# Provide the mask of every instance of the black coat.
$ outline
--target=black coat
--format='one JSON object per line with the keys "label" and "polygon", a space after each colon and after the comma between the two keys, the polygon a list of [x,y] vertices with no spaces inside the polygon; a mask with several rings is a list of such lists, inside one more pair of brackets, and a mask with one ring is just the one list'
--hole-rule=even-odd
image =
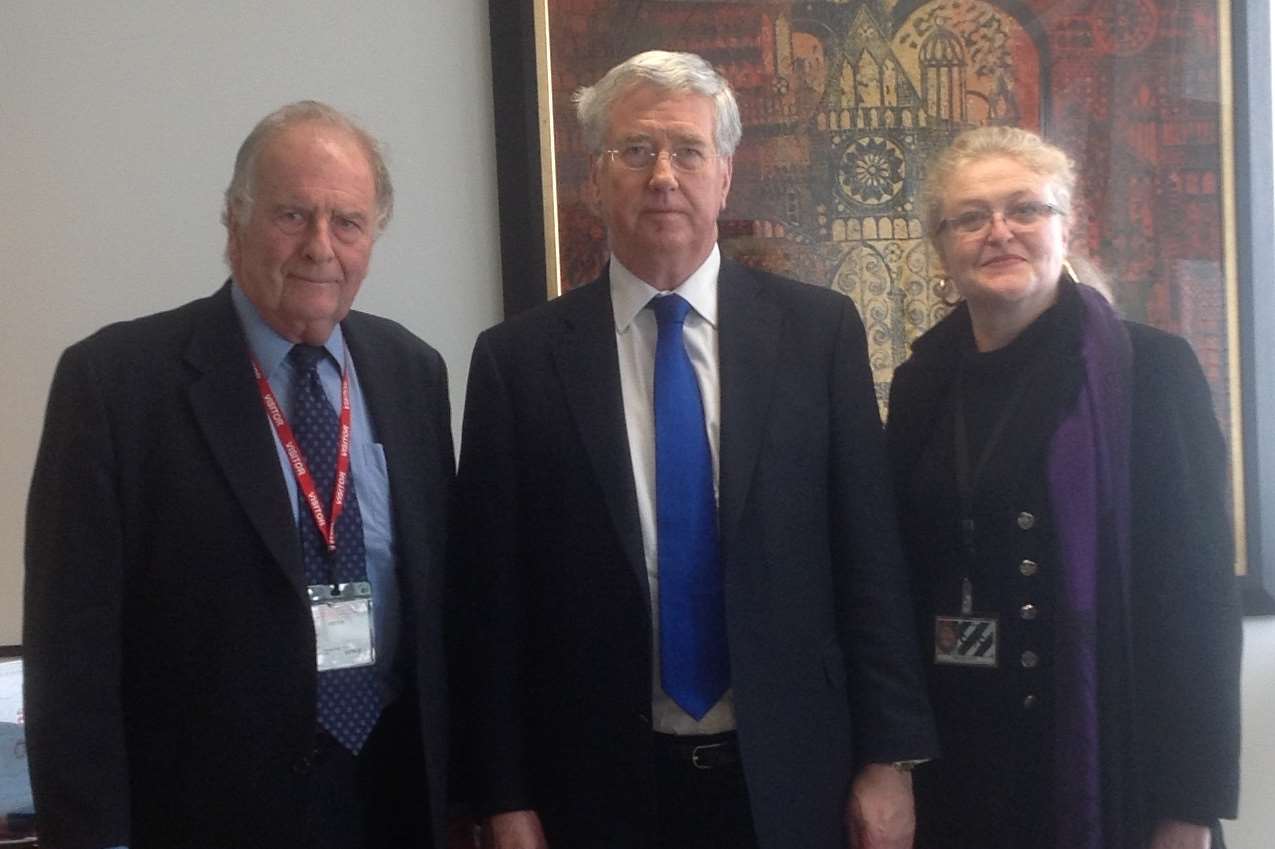
{"label": "black coat", "polygon": [[[1240,620],[1234,581],[1225,448],[1200,366],[1184,339],[1126,321],[1132,351],[1131,572],[1127,595],[1100,578],[1098,645],[1103,806],[1120,812],[1127,832],[1116,849],[1143,846],[1151,828],[1161,817],[1204,822],[1235,816],[1238,793]],[[920,849],[961,847],[963,837],[999,830],[995,820],[1028,825],[1036,811],[1022,811],[1023,802],[1049,810],[1050,709],[1049,604],[1059,562],[1045,484],[1044,448],[1082,381],[1077,321],[1053,316],[1058,331],[1035,343],[1026,393],[984,473],[993,484],[979,499],[978,563],[984,568],[982,602],[1002,618],[1002,668],[992,673],[934,664],[934,614],[951,613],[958,593],[955,500],[937,498],[918,484],[923,458],[952,457],[952,385],[971,334],[967,309],[963,306],[915,343],[912,358],[897,370],[892,388],[888,434],[906,548],[916,584],[919,626],[929,650],[929,681],[945,759],[917,771]],[[1030,670],[1020,659],[1030,649],[1041,657]],[[1018,522],[1022,512],[1036,517],[1030,534]],[[944,481],[927,480],[926,486],[956,484],[950,468]],[[1083,309],[1074,292],[1063,292],[1073,309]],[[1035,607],[1028,622],[1021,611],[1027,601]],[[942,836],[938,843],[923,843],[928,833]]]}
{"label": "black coat", "polygon": [[[55,849],[239,847],[296,845],[310,794],[307,763],[316,730],[314,639],[297,530],[269,424],[263,412],[228,285],[215,295],[157,315],[107,327],[65,351],[55,375],[28,505],[25,627],[27,731],[41,845]],[[341,325],[387,462],[393,505],[403,620],[401,653],[415,660],[406,697],[418,700],[426,770],[415,790],[421,810],[433,812],[438,845],[442,845],[446,759],[446,687],[441,628],[448,499],[453,459],[445,369],[438,354],[398,324],[352,312]]]}
{"label": "black coat", "polygon": [[[648,588],[623,408],[609,285],[603,278],[484,333],[477,341],[469,378],[459,478],[461,529],[458,534],[470,600],[470,688],[462,717],[470,722],[479,811],[538,810],[553,848],[646,846],[653,824],[651,697],[652,638]],[[721,414],[719,513],[729,647],[740,748],[761,848],[839,849],[845,845],[842,814],[856,764],[932,755],[932,727],[922,685],[888,483],[888,470],[860,320],[850,300],[830,292],[725,262],[719,275]]]}

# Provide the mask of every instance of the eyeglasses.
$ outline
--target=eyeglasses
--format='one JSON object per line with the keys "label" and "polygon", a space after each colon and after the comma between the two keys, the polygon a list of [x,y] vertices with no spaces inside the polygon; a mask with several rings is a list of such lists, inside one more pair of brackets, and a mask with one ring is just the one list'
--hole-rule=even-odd
{"label": "eyeglasses", "polygon": [[[628,169],[634,171],[644,171],[653,167],[663,151],[648,143],[633,142],[614,149],[607,149],[603,152]],[[667,151],[671,166],[678,171],[692,173],[702,170],[715,155],[693,145],[680,145]]]}
{"label": "eyeglasses", "polygon": [[[1040,224],[1051,215],[1066,215],[1063,209],[1051,203],[1036,201],[1023,201],[1011,205],[999,213],[1008,227],[1015,230],[1027,230]],[[948,227],[954,232],[963,236],[974,236],[984,233],[990,226],[997,212],[989,209],[979,209],[965,212],[960,215],[940,221],[936,232],[941,232]]]}

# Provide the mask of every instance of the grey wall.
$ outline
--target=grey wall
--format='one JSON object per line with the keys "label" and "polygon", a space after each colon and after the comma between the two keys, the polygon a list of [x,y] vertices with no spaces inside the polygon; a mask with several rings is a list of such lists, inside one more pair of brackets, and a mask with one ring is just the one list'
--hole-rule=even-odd
{"label": "grey wall", "polygon": [[387,143],[398,195],[396,217],[378,244],[358,306],[394,317],[441,350],[450,366],[454,404],[459,409],[470,347],[477,332],[500,318],[491,82],[486,3],[479,0],[384,0],[374,3],[292,0],[252,2],[0,0],[0,258],[0,541],[0,645],[20,642],[22,515],[49,382],[59,351],[105,323],[173,306],[213,291],[226,276],[219,206],[238,143],[261,116],[285,102],[315,97],[352,112]]}
{"label": "grey wall", "polygon": [[1236,822],[1224,824],[1229,849],[1269,849],[1275,845],[1275,760],[1275,616],[1248,619],[1245,624],[1245,649],[1243,679],[1243,740],[1242,747],[1240,816]]}
{"label": "grey wall", "polygon": [[[398,194],[397,217],[377,247],[359,306],[395,317],[440,349],[450,365],[457,418],[470,345],[478,331],[499,319],[499,279],[486,3],[481,0],[392,0],[363,4],[325,0],[274,0],[267,2],[0,0],[0,277],[0,645],[20,641],[22,514],[48,385],[58,352],[104,323],[176,305],[212,291],[224,277],[219,205],[237,144],[260,116],[286,101],[316,97],[353,112],[388,143]],[[1275,833],[1275,710],[1275,619],[1246,624],[1244,797],[1241,821],[1227,829],[1235,849],[1264,849]]]}

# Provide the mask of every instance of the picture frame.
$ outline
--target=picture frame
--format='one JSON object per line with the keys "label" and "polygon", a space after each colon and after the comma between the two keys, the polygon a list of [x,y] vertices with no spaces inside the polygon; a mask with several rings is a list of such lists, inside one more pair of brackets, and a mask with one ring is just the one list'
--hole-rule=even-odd
{"label": "picture frame", "polygon": [[[1159,134],[1160,149],[1189,160],[1207,158],[1207,144],[1172,143],[1189,132],[1215,133],[1216,159],[1202,167],[1180,166],[1171,209],[1197,227],[1186,234],[1206,247],[1185,264],[1212,284],[1206,293],[1158,290],[1159,280],[1142,287],[1131,316],[1188,336],[1207,369],[1230,451],[1237,568],[1249,611],[1275,609],[1275,566],[1264,553],[1275,552],[1275,518],[1266,521],[1275,502],[1275,449],[1245,436],[1275,430],[1275,391],[1264,389],[1255,375],[1275,366],[1275,354],[1259,329],[1275,314],[1275,297],[1252,283],[1274,266],[1269,190],[1262,196],[1262,175],[1270,182],[1270,61],[1264,2],[1232,7],[1230,0],[1143,0],[1090,4],[968,0],[824,2],[657,0],[493,0],[490,4],[504,306],[510,316],[561,293],[565,268],[590,267],[573,259],[562,235],[585,226],[596,243],[599,229],[570,208],[564,225],[562,196],[576,191],[585,172],[567,97],[571,86],[595,82],[602,71],[631,54],[655,46],[698,51],[714,62],[751,72],[748,14],[767,19],[767,38],[784,12],[810,30],[846,20],[865,27],[860,39],[888,39],[896,54],[907,52],[905,26],[912,26],[914,55],[897,60],[898,67],[919,61],[925,11],[931,26],[947,25],[984,59],[997,40],[959,27],[959,15],[991,5],[1006,22],[996,38],[1034,45],[1036,74],[1025,90],[1041,92],[1037,119],[1020,122],[1081,149],[1087,166],[1117,158],[1099,151],[1103,141],[1069,130],[1048,98],[1072,77],[1087,79],[1083,53],[1074,44],[1107,41],[1101,56],[1136,69],[1135,53],[1168,33],[1216,61],[1213,70],[1195,68],[1200,62],[1172,62],[1180,95],[1142,129]],[[1146,181],[1128,177],[1121,192],[1133,198],[1114,215],[1084,221],[1103,261],[1111,254],[1119,284],[1156,259],[1145,245],[1137,247],[1139,216],[1155,213],[1166,178],[1157,171]],[[920,317],[873,359],[881,399],[892,366],[906,356],[906,344],[942,314],[921,271]],[[765,268],[773,240],[754,236],[756,217],[733,215],[729,204],[722,223],[724,250]],[[1130,98],[1134,109],[1165,95],[1151,70],[1139,69],[1091,102]],[[773,269],[824,286],[828,262],[797,260]],[[833,218],[855,204],[843,181],[841,196],[816,198],[819,215]],[[739,180],[760,161],[755,155],[743,166],[750,135],[748,110],[731,201],[747,190]],[[699,11],[718,20],[744,20],[716,49]],[[1197,309],[1185,321],[1156,321],[1198,301],[1217,302],[1211,312]],[[576,59],[554,54],[554,30],[570,32]],[[995,117],[994,89],[970,92],[970,102]],[[874,345],[871,315],[883,308],[846,291],[858,301]],[[853,16],[864,9],[877,15],[875,34]],[[1122,128],[1120,150],[1140,144],[1136,132]],[[685,23],[659,36],[660,16]],[[1108,218],[1135,222],[1104,230]],[[812,169],[826,184],[838,174]],[[914,210],[888,220],[914,222]],[[611,28],[589,33],[596,21]],[[830,80],[834,50],[827,50]],[[920,242],[914,228],[906,242]],[[1258,111],[1264,97],[1266,123]],[[1216,326],[1214,337],[1199,328]]]}

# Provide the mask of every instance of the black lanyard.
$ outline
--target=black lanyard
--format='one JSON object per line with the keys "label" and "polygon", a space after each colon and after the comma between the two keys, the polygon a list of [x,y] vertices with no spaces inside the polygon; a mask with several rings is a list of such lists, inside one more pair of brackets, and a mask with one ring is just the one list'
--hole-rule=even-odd
{"label": "black lanyard", "polygon": [[974,496],[982,475],[1023,399],[1033,370],[1026,370],[1015,383],[1010,396],[997,417],[975,465],[971,469],[969,441],[965,407],[965,359],[962,355],[959,363],[954,388],[954,447],[958,493],[960,502],[960,527],[966,556],[961,600],[962,612],[968,614],[972,608],[972,587],[971,574],[975,556]]}

